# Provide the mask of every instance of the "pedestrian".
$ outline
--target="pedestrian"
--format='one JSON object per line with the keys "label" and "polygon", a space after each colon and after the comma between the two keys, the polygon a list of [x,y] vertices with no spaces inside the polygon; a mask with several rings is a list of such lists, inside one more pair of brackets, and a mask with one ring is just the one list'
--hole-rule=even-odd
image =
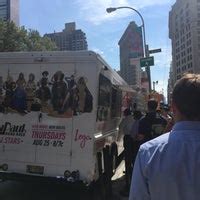
{"label": "pedestrian", "polygon": [[169,114],[170,109],[169,108],[168,106],[164,106],[162,110],[162,116],[165,120],[166,118],[167,124],[165,128],[164,133],[171,131],[172,128],[174,124],[174,120],[173,116]]}
{"label": "pedestrian", "polygon": [[134,110],[133,116],[134,120],[131,128],[131,136],[133,139],[133,150],[132,161],[132,165],[133,165],[138,151],[140,146],[140,141],[138,140],[138,136],[139,122],[142,117],[143,116],[141,111],[137,110],[135,112]]}
{"label": "pedestrian", "polygon": [[132,170],[132,164],[133,146],[133,139],[131,136],[131,130],[133,122],[133,118],[131,114],[131,112],[129,108],[128,108],[124,110],[124,117],[121,122],[119,126],[119,132],[124,135],[123,140],[124,151],[125,167],[125,188],[119,193],[124,196],[128,196],[129,192],[131,178]]}
{"label": "pedestrian", "polygon": [[132,178],[129,200],[200,200],[200,192],[199,188],[200,184],[200,175],[199,171],[200,165],[200,105],[200,74],[186,74],[179,80],[176,83],[172,93],[172,107],[174,115],[175,123],[172,129],[172,131],[145,143],[139,149],[134,167]]}
{"label": "pedestrian", "polygon": [[139,123],[138,135],[137,136],[138,142],[139,140],[141,144],[164,133],[165,125],[166,127],[167,122],[161,115],[157,113],[157,108],[158,104],[156,100],[152,99],[150,99],[147,104],[148,110],[147,114],[142,118],[141,119]]}
{"label": "pedestrian", "polygon": [[174,124],[173,116],[170,114],[170,109],[168,105],[166,104],[162,104],[162,107],[161,105],[159,110],[157,110],[157,112],[161,117],[165,119],[167,123],[163,132],[164,133],[171,131],[172,128]]}

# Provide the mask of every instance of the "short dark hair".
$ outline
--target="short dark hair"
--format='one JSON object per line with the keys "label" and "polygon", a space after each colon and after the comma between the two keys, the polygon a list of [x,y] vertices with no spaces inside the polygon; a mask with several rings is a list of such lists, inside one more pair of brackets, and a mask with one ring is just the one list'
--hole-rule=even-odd
{"label": "short dark hair", "polygon": [[199,121],[200,119],[200,74],[185,74],[181,79],[177,81],[173,90],[172,95],[172,100],[181,114],[184,115],[185,118],[191,121]]}
{"label": "short dark hair", "polygon": [[48,71],[43,71],[42,73],[43,77],[44,75],[48,76],[49,75]]}
{"label": "short dark hair", "polygon": [[155,99],[151,99],[149,100],[147,105],[149,110],[154,111],[156,111],[158,104],[158,103]]}

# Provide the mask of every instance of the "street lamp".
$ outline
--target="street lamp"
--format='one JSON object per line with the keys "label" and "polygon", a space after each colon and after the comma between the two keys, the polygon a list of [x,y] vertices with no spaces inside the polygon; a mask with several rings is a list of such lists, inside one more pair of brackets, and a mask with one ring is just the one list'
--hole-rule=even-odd
{"label": "street lamp", "polygon": [[[144,20],[142,16],[139,11],[131,7],[125,6],[121,7],[111,7],[106,9],[107,12],[110,13],[116,11],[117,9],[121,9],[126,8],[130,9],[136,12],[140,17],[142,22],[143,36],[143,43],[144,49],[143,47],[144,51],[144,57],[149,57],[148,45],[146,44],[146,40],[145,27]],[[147,66],[147,69],[146,69],[149,81],[149,92],[151,92],[151,81],[150,68],[151,67]]]}
{"label": "street lamp", "polygon": [[121,9],[126,8],[130,9],[136,12],[140,17],[142,21],[143,35],[144,54],[145,56],[143,57],[147,57],[148,52],[147,51],[146,38],[145,31],[145,27],[144,20],[142,16],[139,11],[131,7],[124,6],[122,7],[111,7],[106,9],[107,12],[110,13],[116,11],[117,9]]}

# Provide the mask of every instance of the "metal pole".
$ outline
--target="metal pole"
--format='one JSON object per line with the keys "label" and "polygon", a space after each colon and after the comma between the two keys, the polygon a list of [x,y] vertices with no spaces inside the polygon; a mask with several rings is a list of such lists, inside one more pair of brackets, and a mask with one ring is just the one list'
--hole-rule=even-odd
{"label": "metal pole", "polygon": [[[147,66],[146,69],[147,75],[149,82],[149,94],[151,91],[151,77],[150,66]],[[145,47],[146,55],[146,57],[149,57],[149,47],[147,44]]]}

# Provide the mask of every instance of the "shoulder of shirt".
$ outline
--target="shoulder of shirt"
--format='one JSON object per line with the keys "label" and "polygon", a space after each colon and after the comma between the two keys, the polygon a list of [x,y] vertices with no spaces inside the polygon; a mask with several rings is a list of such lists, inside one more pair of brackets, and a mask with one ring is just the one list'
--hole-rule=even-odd
{"label": "shoulder of shirt", "polygon": [[164,145],[168,143],[169,137],[170,132],[163,134],[160,136],[143,144],[140,146],[140,150],[147,150],[151,148],[158,148],[156,147]]}

